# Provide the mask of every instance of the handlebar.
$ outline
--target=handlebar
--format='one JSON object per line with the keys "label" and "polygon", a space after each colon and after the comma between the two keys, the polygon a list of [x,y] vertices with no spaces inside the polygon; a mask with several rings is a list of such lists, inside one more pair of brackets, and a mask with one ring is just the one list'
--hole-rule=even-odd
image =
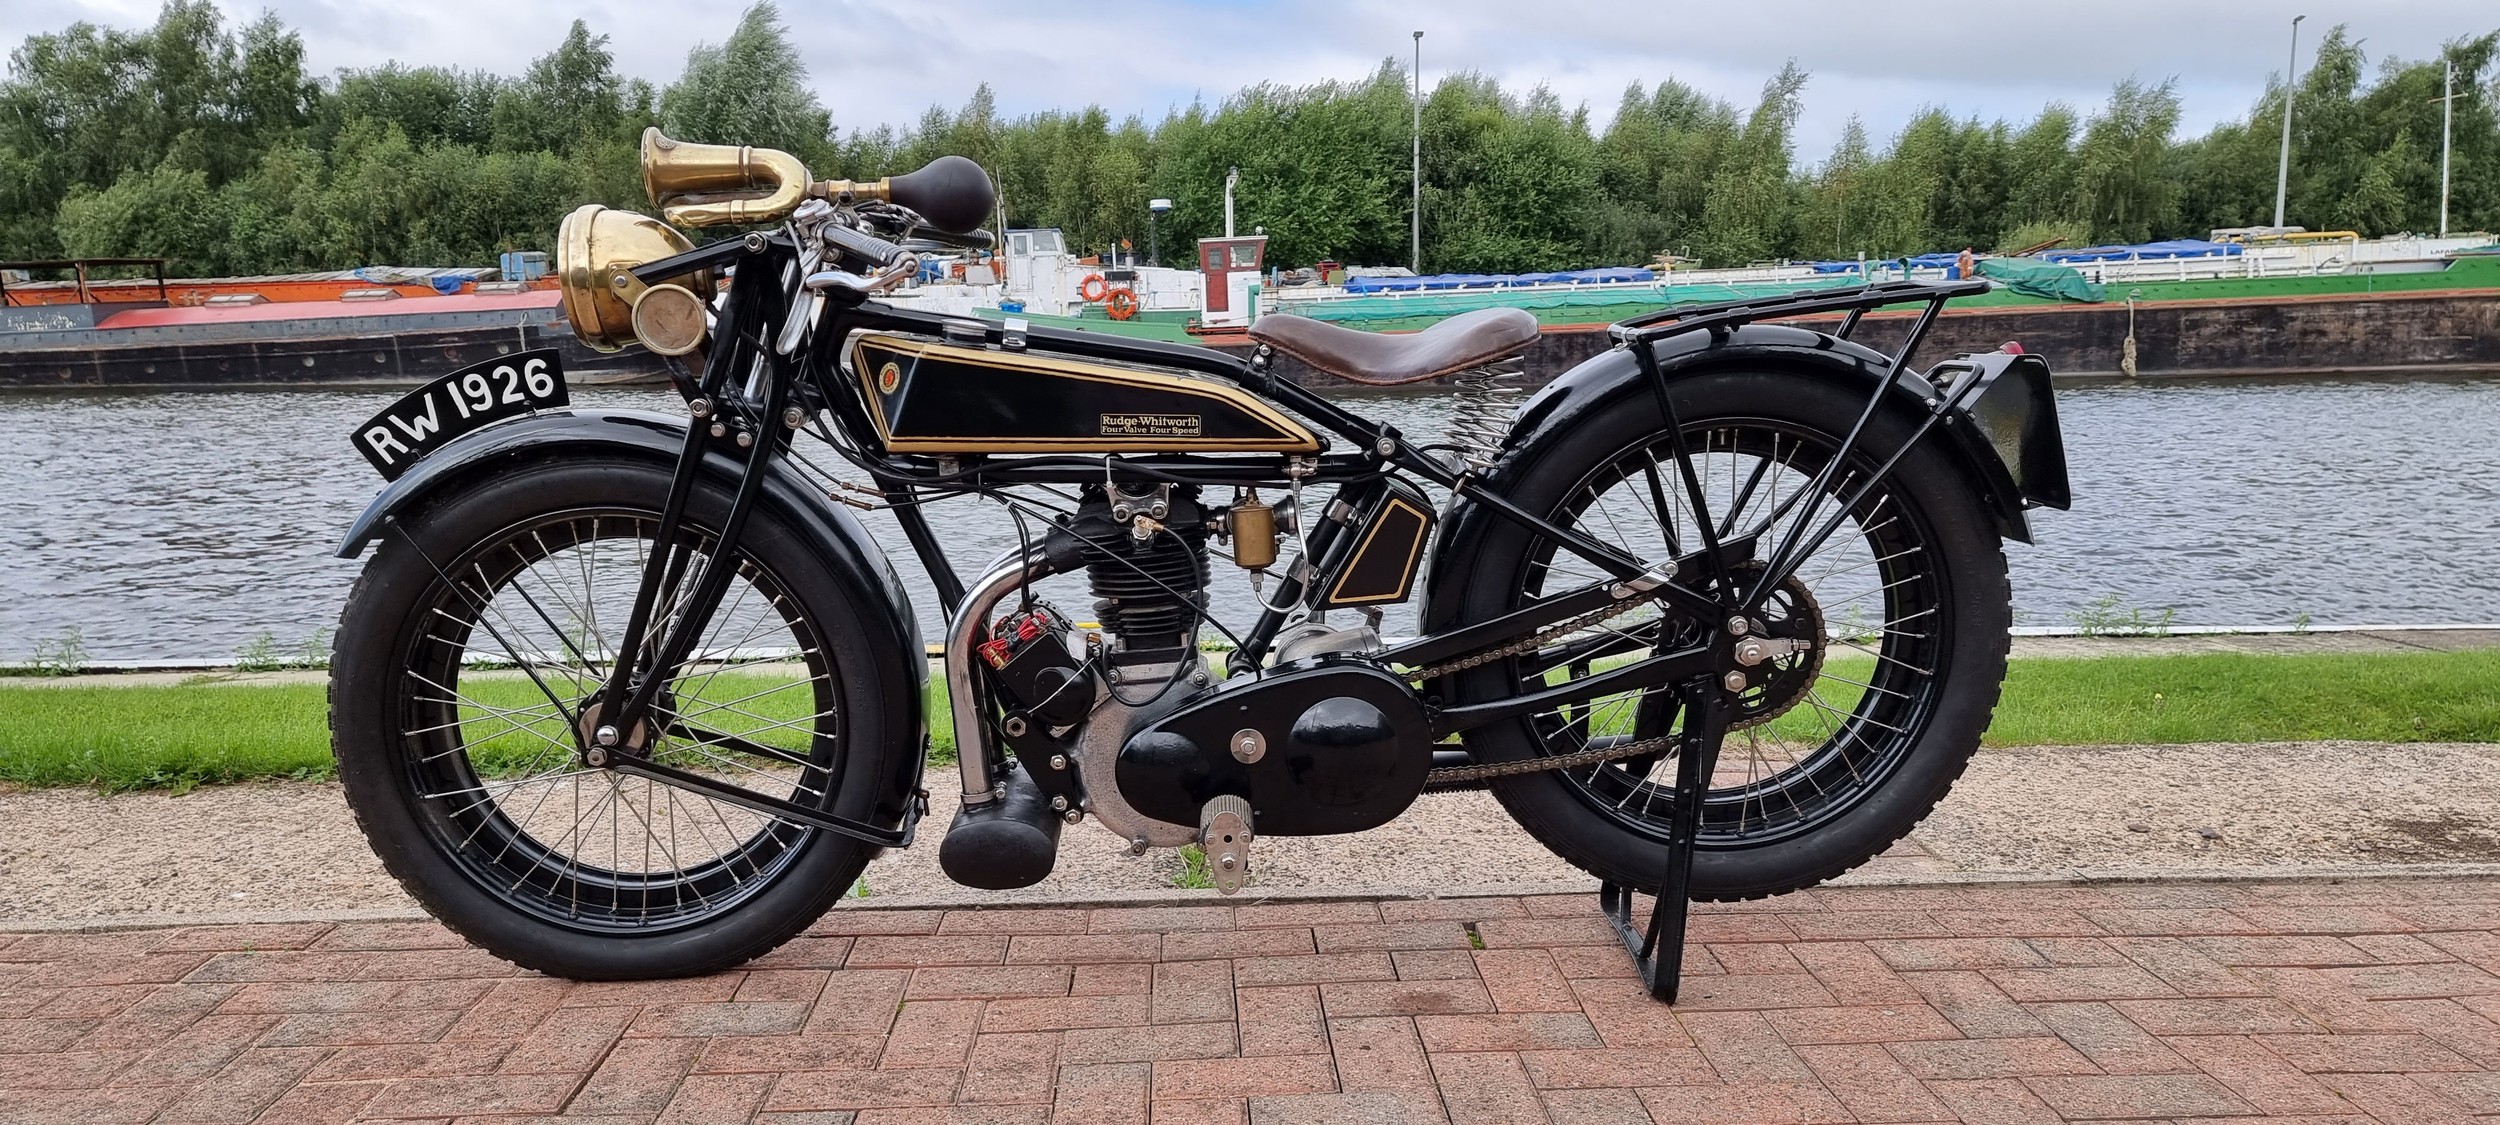
{"label": "handlebar", "polygon": [[895,243],[834,223],[826,223],[819,232],[819,236],[828,244],[845,254],[868,262],[872,268],[881,268],[889,264],[905,252]]}

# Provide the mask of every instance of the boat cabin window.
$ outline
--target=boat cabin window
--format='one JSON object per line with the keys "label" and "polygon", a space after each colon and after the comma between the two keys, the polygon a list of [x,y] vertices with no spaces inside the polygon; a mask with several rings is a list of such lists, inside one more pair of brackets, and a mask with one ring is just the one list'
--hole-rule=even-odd
{"label": "boat cabin window", "polygon": [[1065,245],[1062,233],[1056,229],[1009,231],[1007,238],[1008,251],[1011,257],[1022,257],[1036,255],[1065,254]]}

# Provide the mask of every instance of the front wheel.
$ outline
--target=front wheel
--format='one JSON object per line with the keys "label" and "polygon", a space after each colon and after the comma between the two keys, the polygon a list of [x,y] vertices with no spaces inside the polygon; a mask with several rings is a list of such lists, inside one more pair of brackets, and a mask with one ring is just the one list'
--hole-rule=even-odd
{"label": "front wheel", "polygon": [[[1756,539],[1754,560],[1731,568],[1729,587],[1754,586],[1768,555],[1811,508],[1815,527],[1840,513],[1839,529],[1769,593],[1749,627],[1781,655],[1744,672],[1747,682],[1729,697],[1730,724],[1703,804],[1693,869],[1694,896],[1722,901],[1781,893],[1832,878],[1886,849],[1934,808],[1980,744],[2004,674],[2009,620],[2006,566],[1992,520],[1934,437],[1908,450],[1882,478],[1867,482],[1911,437],[1910,421],[1879,411],[1846,461],[1832,462],[1866,403],[1864,389],[1788,372],[1698,374],[1672,384],[1685,453],[1679,458],[1653,395],[1637,393],[1557,443],[1526,451],[1504,479],[1507,496],[1524,508],[1647,560],[1698,552],[1704,520],[1724,540]],[[1675,753],[1668,752],[1496,779],[1492,791],[1524,828],[1565,859],[1604,879],[1654,892],[1662,874],[1674,805]],[[1519,695],[1707,639],[1726,622],[1698,620],[1653,604],[1453,677],[1455,703],[1480,703]],[[1674,684],[1607,696],[1467,733],[1470,755],[1485,762],[1518,761],[1671,736],[1684,725]],[[1603,572],[1517,524],[1499,520],[1442,596],[1458,599],[1460,622],[1482,620],[1604,577]]]}
{"label": "front wheel", "polygon": [[[874,851],[867,845],[708,795],[588,766],[579,750],[595,697],[609,676],[656,537],[670,471],[656,462],[581,456],[520,466],[466,486],[398,520],[383,536],[342,612],[330,695],[334,749],[349,804],[384,865],[436,917],[484,949],[529,968],[577,979],[627,979],[707,973],[739,963],[794,937],[853,885]],[[706,565],[734,567],[727,591],[684,662],[669,672],[642,739],[652,760],[756,793],[864,820],[891,754],[917,753],[917,731],[904,729],[917,654],[882,651],[855,627],[878,607],[836,580],[770,510],[758,510],[737,546],[723,552],[710,534],[730,507],[727,492],[707,483],[693,490],[680,543],[705,561],[655,601],[664,625]]]}

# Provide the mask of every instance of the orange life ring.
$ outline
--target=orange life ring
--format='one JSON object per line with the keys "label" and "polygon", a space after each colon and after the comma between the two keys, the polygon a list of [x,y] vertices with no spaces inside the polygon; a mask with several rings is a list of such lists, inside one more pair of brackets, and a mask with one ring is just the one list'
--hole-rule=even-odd
{"label": "orange life ring", "polygon": [[1123,288],[1109,291],[1107,313],[1111,319],[1124,321],[1132,318],[1139,310],[1139,301],[1130,289]]}
{"label": "orange life ring", "polygon": [[1098,302],[1104,300],[1109,287],[1101,274],[1089,274],[1081,281],[1079,289],[1080,297],[1086,302]]}

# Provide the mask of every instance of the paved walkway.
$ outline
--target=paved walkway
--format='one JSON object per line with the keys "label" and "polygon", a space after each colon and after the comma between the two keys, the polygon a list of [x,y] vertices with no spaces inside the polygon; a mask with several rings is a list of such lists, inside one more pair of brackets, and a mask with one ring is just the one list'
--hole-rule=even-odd
{"label": "paved walkway", "polygon": [[365,1119],[848,1122],[1850,1122],[2277,1119],[2317,1123],[2463,1121],[2500,1107],[2500,880],[1832,888],[1697,914],[1686,1001],[1672,1011],[1645,1000],[1586,896],[975,911],[838,910],[801,940],[743,971],[671,982],[577,984],[520,973],[425,924],[278,924],[90,934],[0,935],[0,1122],[339,1122]]}

